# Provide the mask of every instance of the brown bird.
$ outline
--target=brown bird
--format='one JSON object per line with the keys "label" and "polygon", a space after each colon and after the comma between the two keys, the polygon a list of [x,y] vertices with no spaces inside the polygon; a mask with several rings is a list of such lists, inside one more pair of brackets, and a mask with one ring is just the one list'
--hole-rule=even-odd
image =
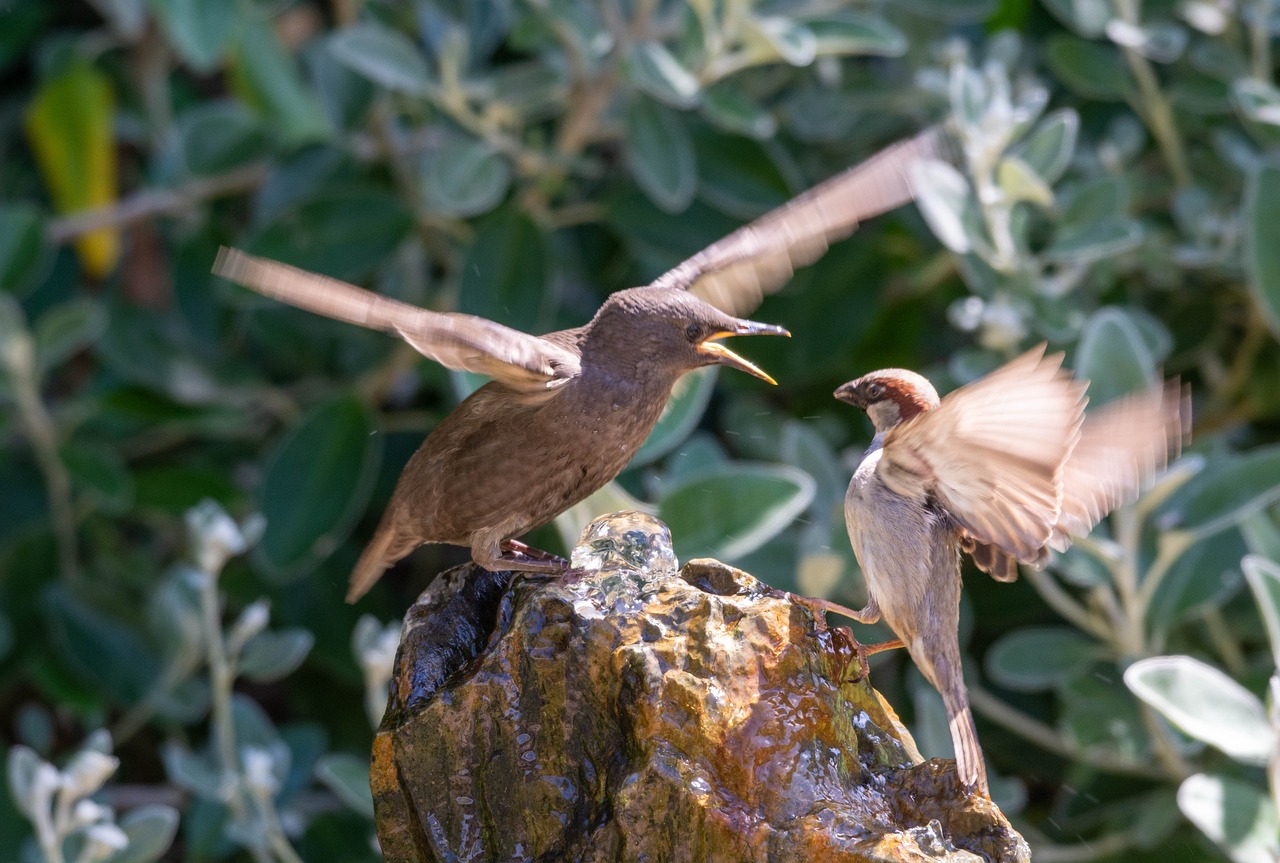
{"label": "brown bird", "polygon": [[648,285],[611,295],[588,324],[535,337],[478,317],[428,311],[328,278],[229,249],[220,251],[213,272],[271,297],[323,315],[399,335],[421,353],[451,368],[480,372],[494,379],[466,399],[431,433],[405,467],[378,529],[353,570],[347,601],[361,597],[388,567],[425,542],[470,546],[474,560],[486,568],[555,574],[566,562],[518,543],[515,538],[545,523],[610,481],[624,468],[652,430],[679,376],[698,367],[719,363],[773,382],[770,377],[716,341],[731,334],[787,334],[783,328],[733,318],[755,307],[763,295],[783,285],[794,268],[819,258],[829,243],[852,233],[860,221],[911,200],[908,165],[947,152],[942,133],[933,130],[891,147],[727,236]]}
{"label": "brown bird", "polygon": [[870,602],[859,612],[846,612],[865,624],[885,619],[926,678],[943,696],[962,783],[987,793],[986,771],[963,680],[958,639],[961,551],[970,554],[979,568],[1003,582],[1017,578],[1017,563],[1040,567],[1053,549],[1061,552],[1114,508],[1135,498],[1141,487],[1181,446],[1190,410],[1178,382],[1114,401],[1086,415],[1086,382],[1072,380],[1061,367],[1062,354],[1045,355],[1043,345],[941,399],[925,377],[899,368],[873,372],[837,388],[835,397],[866,410],[876,433],[851,481],[846,498],[846,519],[850,540],[865,577]]}

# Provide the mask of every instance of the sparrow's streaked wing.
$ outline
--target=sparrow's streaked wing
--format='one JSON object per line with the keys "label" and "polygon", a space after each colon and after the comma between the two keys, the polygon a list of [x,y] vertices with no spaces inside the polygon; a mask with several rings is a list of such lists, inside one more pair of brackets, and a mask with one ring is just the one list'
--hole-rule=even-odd
{"label": "sparrow's streaked wing", "polygon": [[279,301],[316,313],[369,328],[396,333],[419,352],[451,369],[466,370],[488,375],[515,390],[531,394],[543,394],[577,376],[580,371],[579,357],[573,352],[540,337],[532,336],[477,316],[433,312],[370,292],[353,285],[229,248],[220,249],[212,270],[217,274]]}
{"label": "sparrow's streaked wing", "polygon": [[709,246],[655,280],[650,286],[686,289],[732,316],[746,315],[758,306],[764,295],[776,291],[786,283],[795,268],[811,263],[824,254],[830,244],[848,236],[865,220],[907,203],[914,198],[908,167],[919,160],[948,158],[948,143],[942,129],[935,127],[913,138],[896,143],[859,164],[835,176]]}
{"label": "sparrow's streaked wing", "polygon": [[1086,536],[1102,517],[1120,505],[1131,502],[1155,473],[1166,466],[1171,455],[1176,456],[1187,433],[1190,413],[1187,395],[1176,378],[1157,388],[1119,399],[1086,414],[1079,441],[1065,463],[1062,475],[1063,494],[1061,512],[1048,544],[1054,549],[1063,552],[1070,544],[1072,536]]}
{"label": "sparrow's streaked wing", "polygon": [[1074,381],[1061,368],[1062,354],[1045,356],[1043,345],[944,397],[937,408],[920,414],[891,429],[886,435],[877,473],[891,490],[915,500],[931,494],[977,543],[993,545],[1027,564],[1037,561],[1059,517],[1062,500],[1062,468],[1079,437],[1083,416],[1085,384]]}

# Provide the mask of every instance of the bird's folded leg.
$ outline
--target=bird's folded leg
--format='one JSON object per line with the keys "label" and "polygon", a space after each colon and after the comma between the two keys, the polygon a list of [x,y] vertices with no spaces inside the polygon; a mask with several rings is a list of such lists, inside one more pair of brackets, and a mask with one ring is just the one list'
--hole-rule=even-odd
{"label": "bird's folded leg", "polygon": [[860,670],[859,676],[852,682],[856,682],[866,679],[869,674],[868,656],[881,652],[904,647],[904,643],[899,639],[892,640],[871,644],[863,644],[854,640],[855,648]]}
{"label": "bird's folded leg", "polygon": [[834,612],[861,623],[870,624],[878,622],[881,616],[879,608],[874,601],[870,601],[863,609],[856,611],[845,606],[823,599],[812,597],[807,597],[792,593],[788,595],[792,601],[808,609],[814,617],[816,631],[821,632],[826,630],[825,613]]}
{"label": "bird's folded leg", "polygon": [[525,579],[541,576],[549,580],[560,577],[569,567],[569,562],[563,558],[541,550],[533,548],[517,540],[507,539],[500,542],[497,554],[491,553],[483,555],[486,559],[481,560],[479,550],[473,548],[473,555],[477,562],[489,569],[507,569],[520,572]]}

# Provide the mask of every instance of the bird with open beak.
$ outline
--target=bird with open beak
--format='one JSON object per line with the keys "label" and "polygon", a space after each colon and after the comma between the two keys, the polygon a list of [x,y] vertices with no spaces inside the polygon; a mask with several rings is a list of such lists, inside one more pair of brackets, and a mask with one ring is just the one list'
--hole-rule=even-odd
{"label": "bird with open beak", "polygon": [[945,143],[935,130],[893,146],[715,243],[648,285],[611,294],[588,324],[535,337],[478,317],[425,310],[328,278],[226,248],[219,254],[213,272],[268,296],[323,315],[396,334],[426,356],[446,366],[486,374],[493,379],[466,399],[433,430],[405,467],[380,524],[351,574],[348,602],[362,596],[388,568],[424,542],[469,546],[475,562],[488,569],[556,574],[567,562],[524,545],[515,538],[545,523],[612,480],[630,461],[658,420],[677,380],[686,372],[712,364],[735,368],[773,384],[772,378],[719,341],[731,335],[789,335],[783,328],[741,319],[767,293],[785,284],[794,267],[814,261],[833,241],[852,233],[860,221],[911,200],[908,166],[921,158],[936,158]]}
{"label": "bird with open beak", "polygon": [[848,534],[866,581],[869,602],[862,610],[845,612],[863,624],[884,618],[923,674],[944,698],[961,781],[987,794],[986,772],[962,674],[958,637],[961,552],[970,554],[978,567],[1002,582],[1015,580],[1019,563],[1039,567],[1053,550],[1066,550],[1073,536],[1084,536],[1113,508],[1130,501],[1181,445],[1191,413],[1178,382],[1117,400],[1086,414],[1086,382],[1073,380],[1061,367],[1062,354],[1045,356],[1043,345],[941,399],[928,380],[909,370],[889,369],[873,372],[839,387],[834,397],[865,410],[876,432],[849,485],[845,507]]}

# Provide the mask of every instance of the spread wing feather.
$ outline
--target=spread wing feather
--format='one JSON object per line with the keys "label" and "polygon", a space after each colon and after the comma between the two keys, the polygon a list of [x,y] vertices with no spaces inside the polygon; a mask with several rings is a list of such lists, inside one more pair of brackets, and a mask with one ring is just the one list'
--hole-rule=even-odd
{"label": "spread wing feather", "polygon": [[842,172],[704,249],[654,281],[650,286],[686,289],[729,314],[743,316],[758,306],[764,295],[777,290],[789,279],[795,268],[814,262],[833,242],[851,235],[860,222],[904,204],[914,198],[908,167],[919,160],[948,158],[948,142],[941,128],[933,128],[913,138],[894,144],[860,164]]}
{"label": "spread wing feather", "polygon": [[213,272],[272,298],[318,314],[366,327],[396,333],[422,354],[452,369],[473,371],[493,377],[513,389],[530,394],[544,394],[578,375],[580,368],[577,354],[548,340],[532,336],[479,317],[459,314],[433,312],[382,296],[347,283],[225,247],[218,252]]}
{"label": "spread wing feather", "polygon": [[1072,380],[1061,368],[1062,354],[1045,356],[1043,346],[1025,354],[988,375],[947,395],[936,409],[920,414],[888,431],[878,469],[883,480],[894,492],[916,498],[931,495],[940,501],[954,520],[978,543],[993,545],[1024,563],[1036,563],[1057,522],[1062,504],[1062,466],[1080,437],[1086,385]]}
{"label": "spread wing feather", "polygon": [[1082,427],[1080,439],[1064,466],[1062,477],[1062,509],[1049,543],[1057,551],[1065,550],[1074,536],[1086,536],[1100,519],[1116,507],[1134,500],[1144,484],[1167,465],[1169,457],[1178,453],[1186,434],[1190,412],[1186,393],[1177,380],[1170,380],[1164,386],[1119,399],[1087,414]]}

